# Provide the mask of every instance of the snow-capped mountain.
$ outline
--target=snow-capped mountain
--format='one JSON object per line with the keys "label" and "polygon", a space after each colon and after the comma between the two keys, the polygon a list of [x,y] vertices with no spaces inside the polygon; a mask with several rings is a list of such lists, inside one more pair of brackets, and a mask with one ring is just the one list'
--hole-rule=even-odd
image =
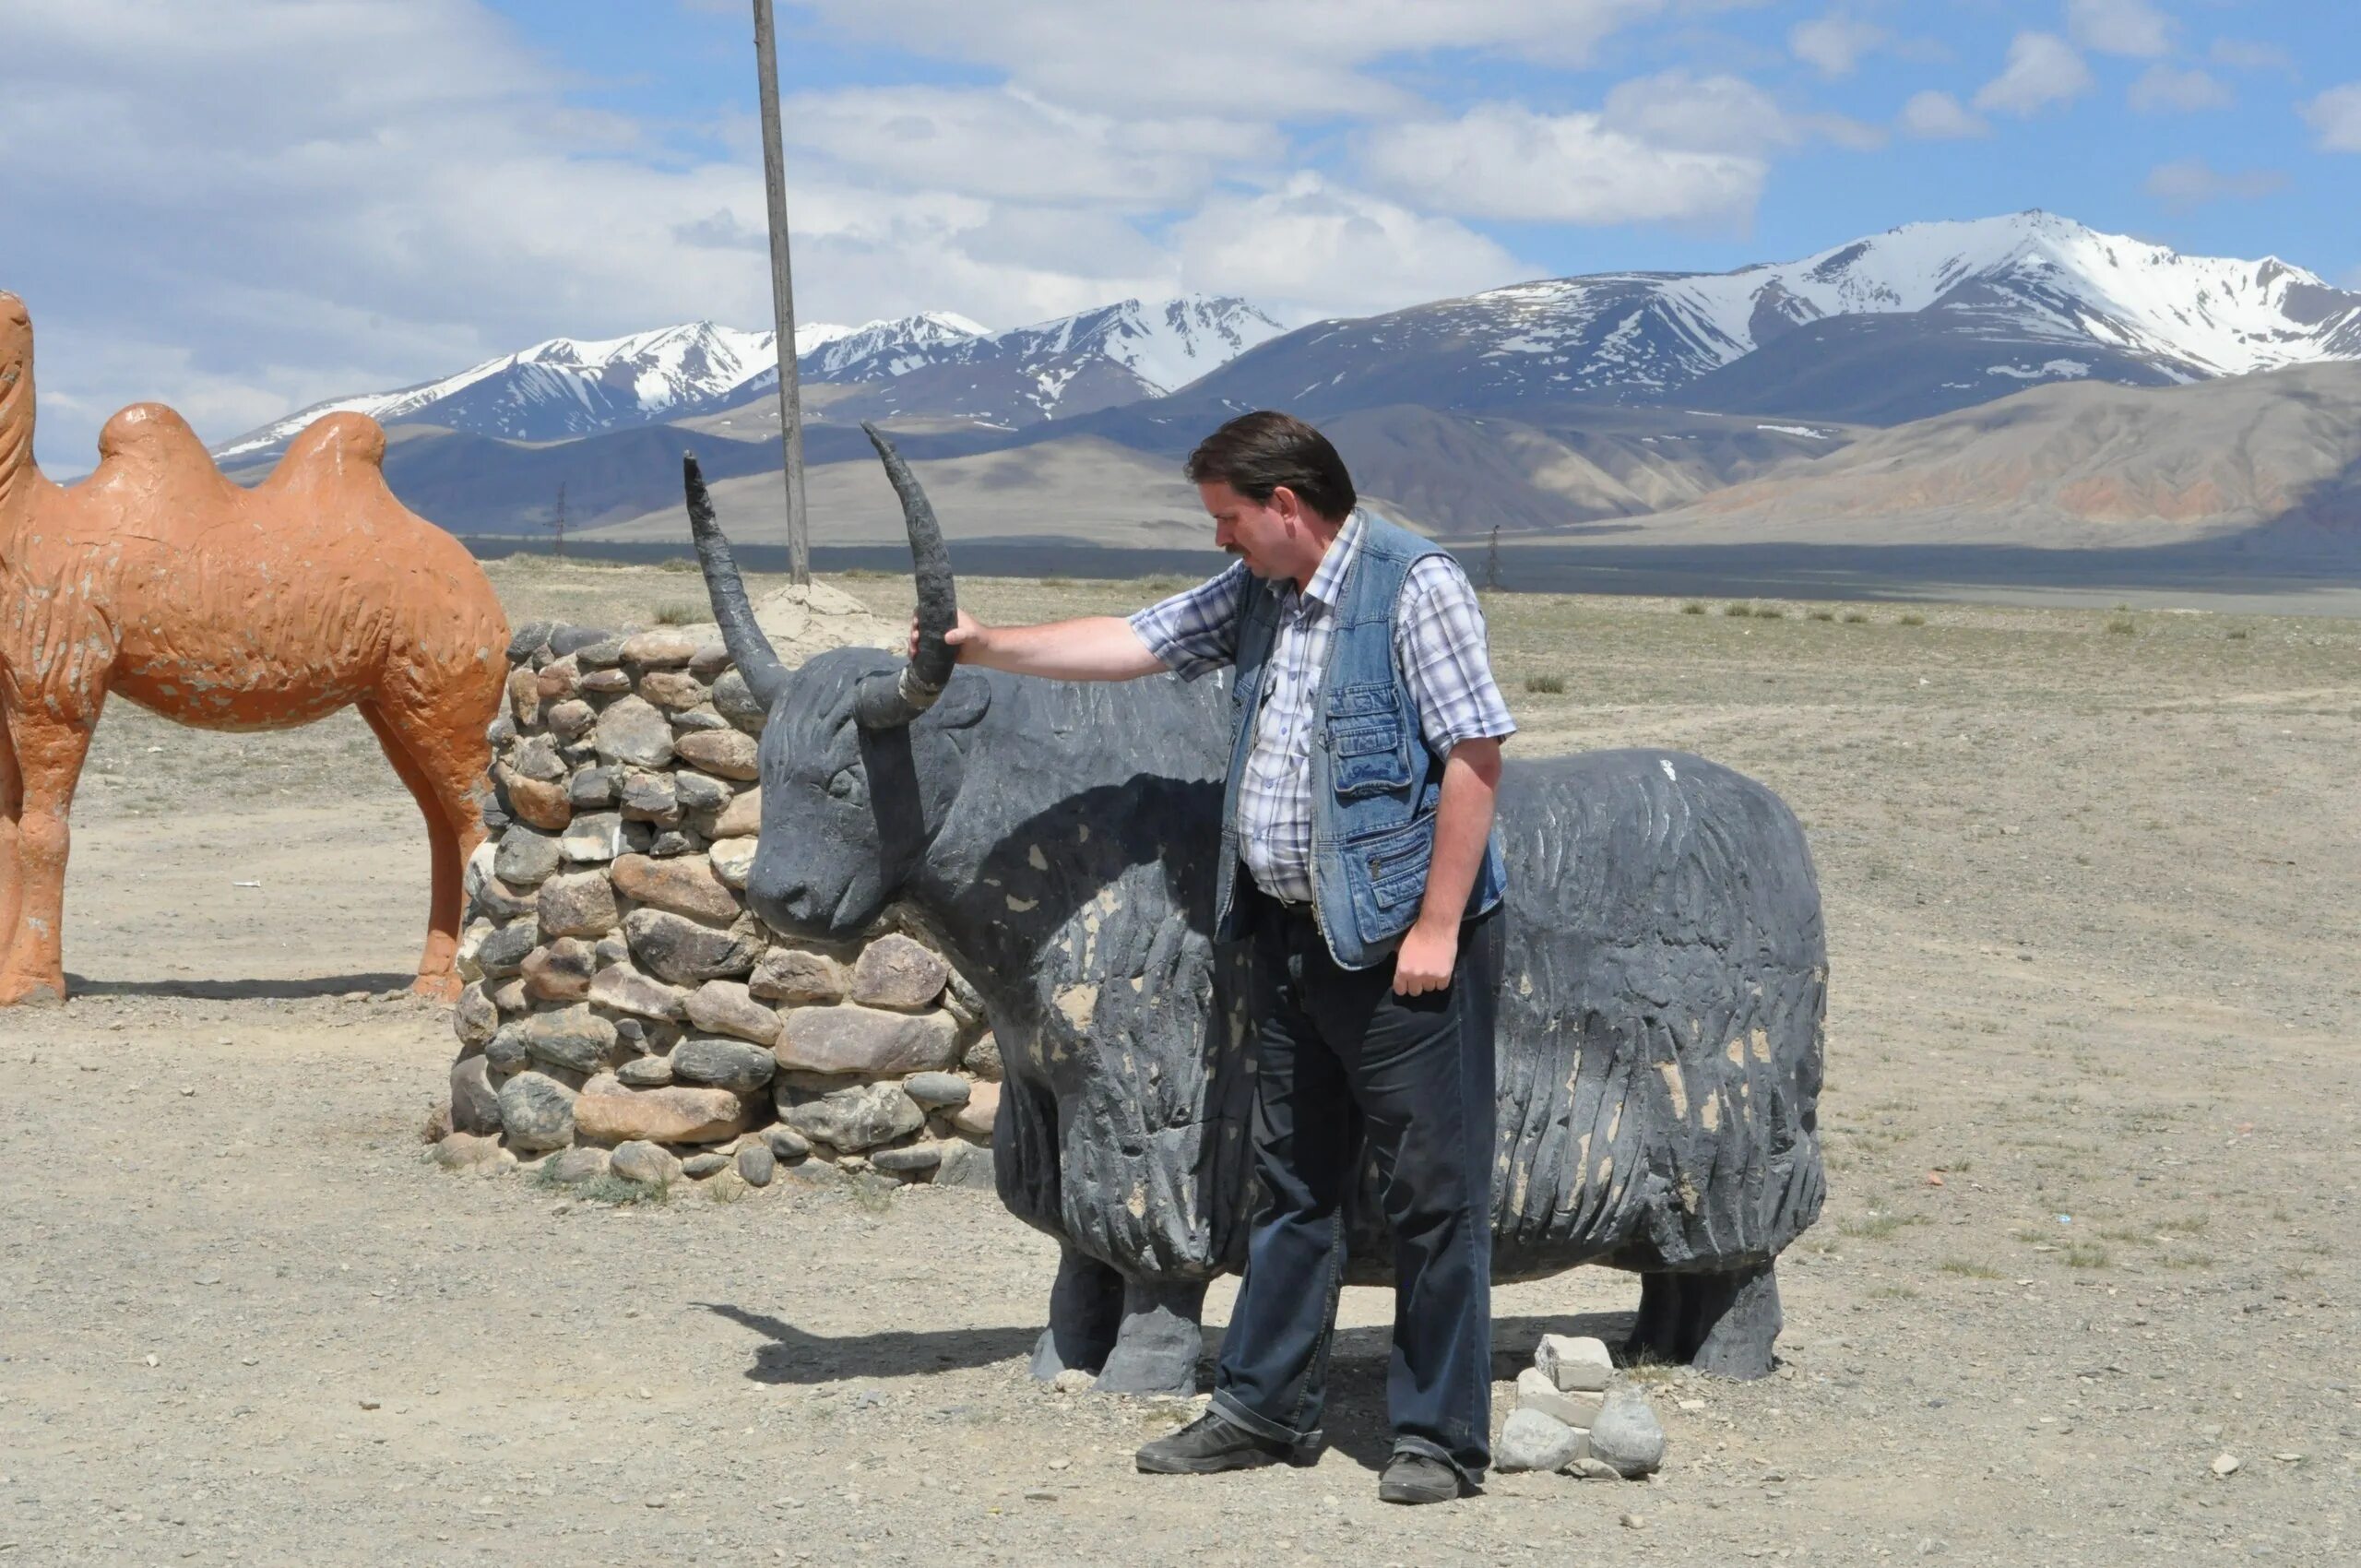
{"label": "snow-capped mountain", "polygon": [[913,316],[872,322],[843,333],[816,350],[806,349],[799,339],[799,375],[817,381],[866,381],[896,378],[939,361],[949,353],[989,336],[990,328],[954,313],[926,313]]}
{"label": "snow-capped mountain", "polygon": [[1912,224],[1791,262],[1717,274],[1625,273],[1540,280],[1360,320],[1317,323],[1241,359],[1196,390],[1235,404],[1289,406],[1308,412],[1407,402],[1484,409],[1537,399],[1657,403],[1892,422],[1989,400],[2039,380],[2090,377],[2136,385],[2168,384],[2361,354],[2361,297],[2281,261],[2197,257],[2036,211],[1979,220]]}
{"label": "snow-capped mountain", "polygon": [[1245,300],[1192,295],[1159,302],[1133,300],[951,345],[931,363],[904,369],[856,398],[829,404],[830,417],[921,416],[963,419],[1012,427],[1074,416],[1159,396],[1186,386],[1284,330],[1269,316]]}
{"label": "snow-capped mountain", "polygon": [[[1135,300],[995,335],[964,315],[936,312],[849,327],[813,324],[797,327],[799,374],[804,381],[890,387],[830,406],[852,416],[908,413],[1014,424],[1154,397],[1180,386],[1280,331],[1276,323],[1243,301],[1189,297],[1149,305]],[[267,457],[308,423],[329,411],[358,410],[386,422],[422,422],[501,439],[542,442],[602,433],[750,405],[777,394],[775,336],[699,321],[603,341],[555,339],[412,387],[324,401],[217,447],[217,458],[252,462]]]}
{"label": "snow-capped mountain", "polygon": [[[335,399],[307,408],[214,449],[217,458],[250,457],[277,447],[315,419],[333,411],[360,411],[388,424],[407,421],[438,424],[477,434],[528,441],[554,440],[660,421],[695,405],[722,399],[765,372],[776,380],[776,333],[745,331],[698,321],[606,340],[553,339],[436,380],[392,391]],[[797,328],[798,356],[811,355],[862,329],[814,323]]]}

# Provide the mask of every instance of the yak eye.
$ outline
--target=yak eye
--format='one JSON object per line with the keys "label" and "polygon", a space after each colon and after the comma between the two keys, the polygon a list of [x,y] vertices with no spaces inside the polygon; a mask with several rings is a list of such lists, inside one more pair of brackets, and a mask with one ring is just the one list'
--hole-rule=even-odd
{"label": "yak eye", "polygon": [[858,764],[842,768],[833,776],[827,786],[827,792],[831,797],[852,803],[859,803],[866,799],[866,789],[862,767]]}

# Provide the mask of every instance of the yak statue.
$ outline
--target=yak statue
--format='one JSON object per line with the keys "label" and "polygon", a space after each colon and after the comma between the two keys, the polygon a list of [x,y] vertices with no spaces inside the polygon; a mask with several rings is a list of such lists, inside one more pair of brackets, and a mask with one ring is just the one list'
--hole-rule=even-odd
{"label": "yak statue", "polygon": [[[1001,1044],[1006,1075],[993,1146],[997,1188],[1009,1209],[1063,1243],[1034,1372],[1085,1368],[1109,1392],[1192,1391],[1200,1357],[1199,1308],[1209,1278],[1240,1266],[1254,1199],[1249,1130],[1254,1065],[1243,944],[1211,940],[1218,821],[1230,731],[1227,678],[1188,683],[1166,675],[1122,685],[1054,682],[957,668],[943,636],[955,622],[955,583],[932,511],[907,465],[870,430],[905,508],[919,590],[916,658],[839,648],[784,669],[756,624],[693,457],[684,475],[693,534],[716,615],[739,671],[769,711],[761,744],[762,826],[746,894],[756,914],[783,935],[841,939],[860,932],[895,901],[916,912],[978,986]],[[1817,1127],[1826,976],[1824,934],[1813,866],[1799,824],[1774,793],[1729,769],[1679,752],[1617,750],[1507,763],[1496,818],[1509,869],[1492,1193],[1495,1278],[1518,1280],[1597,1262],[1641,1275],[1640,1309],[1627,1354],[1678,1360],[1737,1378],[1766,1374],[1781,1323],[1774,1261],[1819,1214],[1825,1188]],[[1386,1280],[1393,1247],[1366,1172],[1352,1218],[1351,1279]]]}

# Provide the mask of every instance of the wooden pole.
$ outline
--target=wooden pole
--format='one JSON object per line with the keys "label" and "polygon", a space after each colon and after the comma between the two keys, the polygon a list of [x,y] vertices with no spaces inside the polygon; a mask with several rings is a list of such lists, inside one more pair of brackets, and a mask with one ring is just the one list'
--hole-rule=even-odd
{"label": "wooden pole", "polygon": [[810,577],[808,521],[805,503],[803,451],[792,287],[772,0],[753,0],[754,39],[757,55],[778,363],[778,390],[785,469],[790,581],[808,588]]}

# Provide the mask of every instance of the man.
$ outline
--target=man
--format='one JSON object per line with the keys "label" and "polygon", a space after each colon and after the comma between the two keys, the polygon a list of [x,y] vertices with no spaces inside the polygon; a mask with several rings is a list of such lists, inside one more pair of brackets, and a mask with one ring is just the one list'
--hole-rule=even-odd
{"label": "man", "polygon": [[1030,627],[985,627],[963,614],[948,639],[964,662],[1056,679],[1128,679],[1169,670],[1188,678],[1234,665],[1238,694],[1217,898],[1218,933],[1254,941],[1255,1162],[1263,1194],[1208,1413],[1137,1453],[1142,1471],[1201,1474],[1316,1455],[1357,1151],[1365,1136],[1396,1245],[1396,1316],[1388,1391],[1396,1444],[1380,1494],[1402,1503],[1447,1500],[1475,1487],[1489,1460],[1489,1178],[1494,1139],[1493,1007],[1500,978],[1501,860],[1490,832],[1501,740],[1515,730],[1489,671],[1481,611],[1461,568],[1431,542],[1359,508],[1347,469],[1326,438],[1293,416],[1263,410],[1229,422],[1199,445],[1187,462],[1222,548],[1240,559],[1219,576],[1128,618],[1092,617]]}

